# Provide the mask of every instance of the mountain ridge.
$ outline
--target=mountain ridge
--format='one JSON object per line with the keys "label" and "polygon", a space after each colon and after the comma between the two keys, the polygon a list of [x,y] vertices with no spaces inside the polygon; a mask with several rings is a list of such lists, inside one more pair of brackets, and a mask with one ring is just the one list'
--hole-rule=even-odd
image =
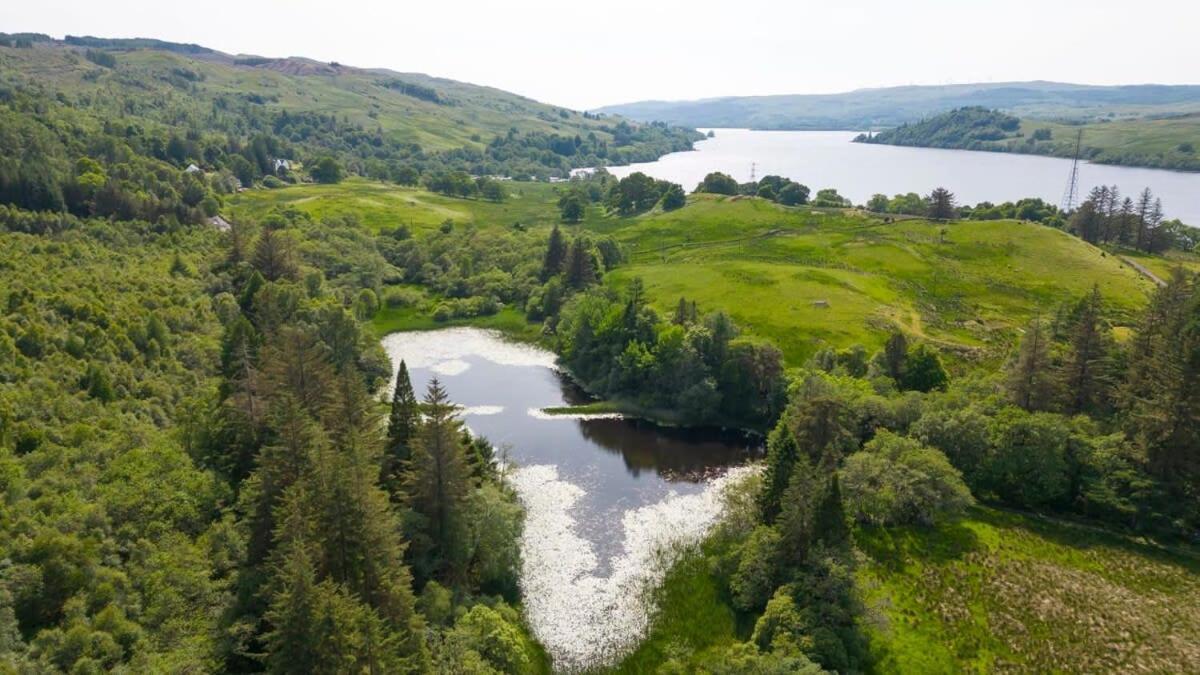
{"label": "mountain ridge", "polygon": [[742,127],[764,129],[874,129],[914,122],[949,109],[977,105],[1004,110],[1023,117],[1076,121],[1183,113],[1200,111],[1200,85],[1131,84],[1127,85],[1092,85],[1037,80],[941,85],[908,85],[859,89],[833,94],[788,94],[719,97],[678,101],[648,100],[605,106],[594,109],[598,113],[617,114],[644,121],[653,120],[696,127]]}

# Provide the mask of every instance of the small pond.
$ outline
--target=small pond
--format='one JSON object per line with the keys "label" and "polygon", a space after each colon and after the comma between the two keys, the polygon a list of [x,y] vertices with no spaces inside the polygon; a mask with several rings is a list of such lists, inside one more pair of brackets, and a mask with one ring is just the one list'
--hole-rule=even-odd
{"label": "small pond", "polygon": [[575,670],[605,663],[630,648],[643,633],[649,613],[642,591],[660,577],[664,568],[661,552],[699,539],[720,514],[722,486],[759,452],[759,442],[740,433],[711,429],[672,428],[612,415],[553,416],[542,412],[545,408],[586,402],[586,395],[555,367],[552,352],[506,341],[495,332],[469,328],[391,334],[382,341],[395,367],[404,359],[419,398],[435,375],[462,410],[462,419],[473,433],[484,436],[518,467],[511,479],[527,510],[521,577],[528,620],[560,669]]}

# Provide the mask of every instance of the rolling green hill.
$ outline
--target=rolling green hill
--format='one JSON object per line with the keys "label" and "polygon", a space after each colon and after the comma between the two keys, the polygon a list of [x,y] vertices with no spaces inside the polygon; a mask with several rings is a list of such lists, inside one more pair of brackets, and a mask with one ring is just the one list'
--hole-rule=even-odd
{"label": "rolling green hill", "polygon": [[978,150],[1073,157],[1079,138],[1081,157],[1097,163],[1130,165],[1183,170],[1200,170],[1200,113],[1150,118],[1108,120],[1104,119],[1078,124],[1017,117],[987,108],[973,107],[958,109],[929,117],[918,122],[858,137],[861,142],[911,146]]}
{"label": "rolling green hill", "polygon": [[[668,314],[681,296],[696,301],[706,311],[725,309],[744,329],[777,342],[789,363],[797,365],[823,346],[846,347],[856,343],[877,349],[895,327],[971,358],[1004,357],[1015,334],[1036,312],[1082,295],[1098,284],[1116,323],[1127,326],[1153,286],[1119,258],[1061,231],[1032,223],[1007,220],[937,224],[914,218],[891,223],[862,212],[782,206],[756,198],[691,195],[687,207],[667,213],[656,211],[630,218],[606,215],[593,206],[577,229],[614,238],[624,246],[629,261],[615,269],[609,281],[619,286],[636,276],[644,280],[650,301]],[[483,228],[520,226],[546,231],[560,220],[555,204],[563,187],[549,184],[506,183],[509,198],[503,203],[448,198],[425,191],[357,180],[330,186],[307,186],[242,192],[229,202],[234,217],[262,217],[277,206],[302,211],[317,219],[351,215],[372,231],[404,225],[419,236],[448,220]],[[1172,266],[1193,264],[1189,256],[1174,262],[1153,255],[1145,258],[1166,275]]]}
{"label": "rolling green hill", "polygon": [[689,101],[647,101],[607,106],[598,110],[642,120],[659,120],[696,127],[728,127],[766,129],[862,129],[897,126],[954,108],[969,106],[996,108],[1024,117],[1080,120],[1200,112],[1200,86],[1135,85],[1131,86],[1095,86],[1035,81],[1031,82],[985,83],[933,86],[908,86],[858,90],[839,94],[729,97]]}

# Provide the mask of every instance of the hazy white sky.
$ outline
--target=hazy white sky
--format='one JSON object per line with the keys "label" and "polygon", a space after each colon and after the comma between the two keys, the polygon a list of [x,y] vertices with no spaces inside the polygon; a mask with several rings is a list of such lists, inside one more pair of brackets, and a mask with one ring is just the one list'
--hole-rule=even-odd
{"label": "hazy white sky", "polygon": [[421,72],[502,88],[548,102],[581,109],[641,99],[674,99],[782,93],[827,93],[874,86],[1038,79],[1101,84],[1132,83],[1200,83],[1200,0],[882,0],[792,1],[668,0],[439,0],[372,2],[365,0],[108,0],[0,0],[0,31],[153,38],[197,43],[223,51],[271,56],[301,56],[359,66]]}

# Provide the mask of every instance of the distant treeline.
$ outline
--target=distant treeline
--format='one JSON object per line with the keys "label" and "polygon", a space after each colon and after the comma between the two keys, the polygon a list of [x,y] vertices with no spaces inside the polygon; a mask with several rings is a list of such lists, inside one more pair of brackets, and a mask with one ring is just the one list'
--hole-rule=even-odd
{"label": "distant treeline", "polygon": [[63,41],[71,45],[95,48],[128,50],[137,49],[156,49],[185,54],[201,54],[214,53],[214,50],[196,44],[178,43],[147,38],[101,38],[89,36],[76,36],[66,35]]}
{"label": "distant treeline", "polygon": [[399,92],[405,95],[438,104],[444,105],[449,103],[435,88],[429,87],[409,82],[396,78],[384,80],[380,80],[377,84]]}

